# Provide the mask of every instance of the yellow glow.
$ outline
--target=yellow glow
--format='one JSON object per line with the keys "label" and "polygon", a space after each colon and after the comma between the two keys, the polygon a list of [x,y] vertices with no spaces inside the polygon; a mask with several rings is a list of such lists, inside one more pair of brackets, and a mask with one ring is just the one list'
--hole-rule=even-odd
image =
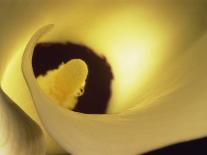
{"label": "yellow glow", "polygon": [[129,9],[114,10],[105,15],[102,19],[96,23],[90,32],[89,35],[85,36],[85,42],[91,47],[98,51],[106,57],[110,64],[112,68],[114,76],[114,80],[112,86],[112,97],[108,109],[108,113],[113,113],[120,112],[124,110],[137,104],[136,99],[147,81],[148,81],[164,57],[164,54],[160,47],[166,45],[167,36],[162,29],[166,30],[160,21],[158,23],[152,15],[142,9],[138,11],[132,7],[127,8]]}
{"label": "yellow glow", "polygon": [[[2,87],[7,94],[14,100],[16,104],[40,126],[45,134],[46,141],[47,145],[47,149],[48,149],[53,152],[63,152],[60,147],[56,144],[46,132],[43,127],[37,114],[27,86],[22,74],[21,67],[22,55],[25,47],[24,46],[20,46],[15,48],[16,53],[15,53],[11,59],[9,64],[8,64],[1,82],[2,86]],[[6,151],[10,150],[5,147],[5,150],[1,150],[0,154]],[[26,39],[25,41],[21,41],[26,44]]]}
{"label": "yellow glow", "polygon": [[[195,48],[191,61],[182,61],[182,63],[177,63],[177,58],[185,57],[186,50],[203,32],[206,27],[204,20],[206,13],[206,8],[193,5],[176,3],[168,6],[163,3],[155,3],[155,5],[143,5],[138,1],[99,1],[68,1],[68,3],[57,3],[56,1],[49,3],[39,2],[29,5],[25,3],[17,6],[9,3],[9,7],[3,5],[2,13],[7,16],[2,16],[1,46],[2,45],[0,54],[2,59],[0,69],[5,67],[4,63],[9,59],[9,63],[3,76],[2,85],[7,94],[28,114],[39,123],[39,120],[37,115],[27,86],[23,77],[20,65],[23,51],[25,46],[32,35],[38,28],[46,24],[56,24],[51,33],[46,35],[42,41],[70,41],[83,44],[99,52],[106,57],[112,67],[115,79],[112,86],[112,96],[108,112],[111,113],[124,111],[128,108],[139,104],[142,98],[147,98],[147,105],[152,96],[160,97],[164,94],[159,91],[167,92],[175,88],[175,79],[185,73],[185,67],[190,69],[189,74],[185,75],[184,80],[197,77],[192,87],[187,87],[174,95],[170,98],[164,98],[159,106],[150,108],[143,113],[135,110],[136,117],[122,117],[120,122],[119,116],[105,131],[118,131],[117,126],[121,129],[126,129],[126,135],[122,140],[130,136],[137,142],[140,143],[140,151],[154,149],[166,145],[206,135],[205,121],[206,115],[205,110],[205,91],[200,94],[200,90],[205,87],[205,81],[199,78],[205,74],[201,68],[206,64],[200,58],[205,58],[205,49]],[[48,154],[61,154],[60,148],[47,136],[48,150]],[[156,138],[156,133],[164,133],[170,136],[164,136],[155,140],[148,144],[148,141],[153,134]],[[164,67],[160,67],[163,60],[170,55],[177,52],[176,57],[171,57],[171,60]],[[199,64],[199,76],[192,71],[191,66],[196,67]],[[126,123],[126,128],[120,128],[123,118],[129,120]],[[76,117],[71,117],[72,123],[76,125],[80,124],[80,130],[82,122],[76,124]],[[134,131],[128,130],[128,123],[135,126]],[[1,150],[0,154],[5,154],[11,148],[5,148],[5,150]],[[78,139],[78,135],[82,141],[82,134],[77,133],[74,140]],[[99,138],[103,136],[104,140],[108,133],[103,134],[101,131]],[[188,94],[193,94],[195,97],[192,101]],[[114,134],[118,137],[124,135],[120,129],[120,134]],[[176,126],[176,132],[172,130],[171,126]],[[104,127],[97,125],[97,131]],[[87,140],[83,147],[90,145]],[[160,128],[161,124],[167,124],[164,128]],[[3,131],[2,141],[6,138]],[[170,70],[168,66],[175,62]],[[75,150],[79,151],[72,141]],[[198,63],[194,61],[194,57],[198,59]],[[183,135],[181,131],[189,131]],[[147,106],[143,102],[139,105]],[[75,133],[76,129],[70,131]],[[155,72],[158,76],[153,76]],[[3,122],[0,126],[5,126]],[[205,44],[203,41],[202,48]],[[186,122],[183,126],[182,122]],[[102,124],[107,125],[107,122]]]}
{"label": "yellow glow", "polygon": [[[128,108],[138,104],[136,101],[146,84],[150,79],[165,56],[165,54],[161,47],[165,47],[169,41],[169,36],[172,35],[167,26],[162,23],[162,20],[157,20],[158,15],[154,15],[154,12],[141,7],[139,9],[133,6],[109,8],[104,14],[100,14],[97,19],[97,15],[93,13],[96,10],[105,8],[96,8],[92,6],[88,6],[88,9],[80,7],[73,10],[64,17],[59,17],[59,14],[64,14],[64,12],[55,12],[58,14],[53,16],[54,18],[52,22],[48,18],[43,22],[47,21],[50,23],[56,23],[55,28],[48,34],[43,37],[41,41],[73,41],[84,44],[89,47],[99,52],[100,55],[104,55],[109,62],[112,68],[114,76],[114,80],[112,84],[112,95],[108,110],[109,113],[114,113],[123,111]],[[8,67],[9,73],[5,75],[6,79],[13,79],[15,76],[13,72],[14,68],[21,74],[20,65],[15,65],[16,59],[11,61],[11,62],[15,67]],[[29,95],[21,95],[21,98],[14,93],[8,93],[14,96],[14,100],[23,107],[25,107],[22,100],[28,100]],[[12,92],[14,90],[19,87],[18,81],[12,84],[6,84],[5,88]],[[92,15],[93,18],[88,19],[87,24],[83,23],[84,18]],[[21,52],[25,49],[21,48],[20,56],[18,56],[18,64],[20,61]],[[64,23],[68,19],[73,19],[76,21]],[[80,10],[87,13],[85,14],[76,14]],[[19,83],[23,83],[22,75],[18,76],[22,78]],[[26,92],[27,89],[24,87],[20,88]]]}
{"label": "yellow glow", "polygon": [[21,71],[21,65],[22,51],[24,51],[24,47],[22,46],[18,47],[16,47],[16,52],[15,54],[10,61],[10,62],[5,71],[2,80],[2,87],[7,94],[14,100],[16,104],[24,110],[24,112],[28,114],[33,119],[38,122],[40,122],[38,117],[35,111],[35,109],[30,95],[22,74]]}
{"label": "yellow glow", "polygon": [[74,59],[70,61],[69,61],[65,64],[61,64],[57,69],[46,72],[48,73],[44,76],[40,75],[37,79],[37,80],[40,86],[49,97],[54,101],[64,107],[72,109],[74,108],[77,101],[77,97],[81,89],[84,87],[85,81],[87,77],[88,72],[86,63],[80,59]]}
{"label": "yellow glow", "polygon": [[[115,78],[112,84],[112,98],[111,98],[108,110],[109,113],[114,113],[123,111],[128,108],[137,105],[141,95],[147,95],[142,92],[147,91],[145,86],[149,87],[155,81],[154,83],[159,83],[158,78],[154,79],[154,75],[160,68],[162,62],[174,52],[178,52],[177,49],[181,49],[186,39],[193,38],[193,35],[188,34],[192,30],[197,29],[195,23],[189,17],[188,13],[181,17],[179,13],[174,15],[173,7],[169,9],[169,17],[173,17],[168,19],[163,15],[161,15],[159,7],[155,7],[140,5],[133,5],[124,3],[117,6],[115,2],[111,7],[104,7],[104,5],[90,4],[92,5],[82,5],[78,6],[74,5],[54,7],[50,13],[50,16],[39,18],[34,27],[39,27],[36,25],[43,25],[46,23],[54,23],[55,25],[54,29],[43,37],[40,41],[71,41],[85,45],[93,49],[106,57],[112,67],[113,73]],[[18,84],[13,84],[12,89],[18,88]],[[28,32],[27,36],[31,36],[32,32]],[[23,41],[22,45],[26,45],[26,41]],[[175,23],[179,20],[179,26]],[[191,29],[189,25],[195,26]],[[42,12],[43,16],[45,13],[43,10]],[[19,98],[16,94],[15,98]],[[175,43],[177,46],[173,47]]]}

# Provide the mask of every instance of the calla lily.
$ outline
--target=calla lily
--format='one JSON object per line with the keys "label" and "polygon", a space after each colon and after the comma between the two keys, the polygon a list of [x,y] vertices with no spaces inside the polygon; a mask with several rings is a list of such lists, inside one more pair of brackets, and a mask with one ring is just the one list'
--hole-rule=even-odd
{"label": "calla lily", "polygon": [[[0,94],[0,155],[13,155],[17,154],[26,155],[30,154],[36,155],[70,153],[80,155],[102,154],[123,155],[139,154],[175,143],[207,136],[207,71],[206,50],[207,34],[206,1],[176,2],[160,2],[156,4],[140,2],[122,1],[105,2],[96,0],[87,2],[83,1],[45,2],[38,1],[32,2],[0,2],[0,21],[1,25],[0,68],[1,89]],[[35,45],[39,42],[63,42],[68,40],[73,42],[82,43],[98,51],[107,58],[112,68],[115,78],[112,85],[112,96],[106,114],[85,114],[72,111],[55,103],[38,83],[32,68],[32,58]],[[87,70],[83,62],[77,62],[71,65],[68,74],[73,72],[73,67],[80,65],[77,70],[84,76],[74,76],[69,82],[72,92],[76,91],[85,80]]]}

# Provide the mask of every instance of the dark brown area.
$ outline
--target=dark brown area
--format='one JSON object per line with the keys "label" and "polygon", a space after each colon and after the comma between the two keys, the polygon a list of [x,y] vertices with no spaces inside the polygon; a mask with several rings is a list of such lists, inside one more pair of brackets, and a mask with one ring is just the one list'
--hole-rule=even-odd
{"label": "dark brown area", "polygon": [[207,137],[203,137],[205,138],[202,138],[185,142],[183,142],[172,145],[162,148],[156,150],[143,154],[144,155],[206,155],[207,153]]}
{"label": "dark brown area", "polygon": [[33,57],[33,61],[32,61],[34,73],[36,77],[41,74],[43,75],[49,70],[57,68],[62,62],[66,62],[70,60],[75,58],[79,58],[83,60],[87,63],[89,72],[86,82],[84,94],[78,98],[78,102],[76,107],[75,107],[74,111],[83,113],[94,114],[105,114],[106,110],[111,94],[111,84],[113,77],[111,69],[105,57],[97,55],[94,51],[85,46],[67,42],[68,43],[40,43],[35,46]]}

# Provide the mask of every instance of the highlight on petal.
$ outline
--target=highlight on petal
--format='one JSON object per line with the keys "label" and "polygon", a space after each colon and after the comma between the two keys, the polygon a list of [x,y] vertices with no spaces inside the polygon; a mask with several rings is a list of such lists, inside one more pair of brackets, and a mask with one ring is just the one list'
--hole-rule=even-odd
{"label": "highlight on petal", "polygon": [[[206,135],[206,90],[205,77],[206,59],[206,34],[205,34],[190,51],[192,54],[186,55],[189,51],[181,50],[175,57],[171,59],[162,67],[157,75],[158,83],[155,79],[154,85],[150,85],[143,91],[144,96],[136,98],[135,104],[140,103],[145,103],[157,106],[145,108],[145,110],[141,110],[137,107],[130,111],[131,118],[128,116],[121,117],[111,116],[104,117],[104,123],[100,123],[100,127],[90,128],[95,122],[93,116],[84,115],[84,117],[80,116],[67,110],[67,115],[73,116],[71,123],[69,117],[67,122],[69,127],[66,136],[63,140],[56,138],[66,149],[74,152],[83,146],[83,150],[79,150],[84,154],[85,149],[85,155],[89,151],[97,146],[96,151],[103,152],[109,150],[121,151],[126,150],[131,146],[131,150],[139,150],[136,152],[142,152],[177,142],[187,140]],[[117,7],[123,9],[122,5],[116,3],[116,1],[109,4],[109,9],[103,5],[100,7],[97,6],[103,3],[98,3],[94,5],[88,5],[88,1],[82,5],[78,5],[84,1],[79,1],[74,5],[72,1],[68,1],[67,5],[59,5],[55,2],[48,7],[48,3],[44,3],[40,2],[22,4],[17,7],[11,2],[11,6],[15,6],[14,10],[2,5],[1,11],[5,16],[4,11],[5,9],[9,15],[8,20],[1,20],[3,27],[1,32],[3,40],[2,45],[5,46],[11,45],[17,41],[21,42],[22,35],[27,29],[32,31],[38,25],[45,23],[58,23],[62,21],[62,25],[67,25],[63,28],[71,33],[66,33],[62,36],[64,30],[60,29],[59,34],[59,38],[54,38],[57,40],[67,38],[73,35],[73,39],[79,40],[82,36],[86,37],[87,27],[93,31],[95,30],[89,26],[97,25],[93,20],[99,18],[103,20],[107,10],[110,15]],[[164,13],[164,16],[173,22],[167,23],[172,26],[174,36],[170,45],[172,52],[178,46],[183,44],[182,41],[179,45],[181,35],[190,40],[192,37],[188,32],[201,30],[196,26],[198,20],[194,21],[198,16],[190,12],[196,12],[201,13],[203,9],[193,4],[189,13],[185,14],[181,11],[176,11],[178,16],[171,12],[176,20],[172,20],[168,13]],[[182,72],[187,75],[181,79],[189,84],[182,89],[175,92],[174,83],[177,80],[169,80],[169,76],[178,77],[180,72]],[[108,41],[108,33],[100,31],[102,33],[93,33],[92,37],[91,42],[96,44],[107,40],[111,46],[111,41]],[[2,53],[6,53],[10,56],[12,52],[6,48],[2,48],[0,69],[5,67],[1,62],[6,60]],[[59,129],[56,118],[53,123],[49,122],[44,124],[52,129],[53,126]],[[185,26],[180,27],[180,23],[185,23],[185,18],[189,18],[187,30]],[[191,6],[187,2],[183,8],[180,4],[176,5],[183,10],[189,10],[184,7]],[[128,122],[129,125],[122,125],[116,128],[117,122]],[[109,124],[107,118],[113,119],[115,117],[114,123]],[[104,145],[110,144],[110,146],[101,146],[101,142],[109,142]],[[46,113],[51,110],[46,107],[42,113]],[[167,10],[164,5],[160,5],[162,9],[155,12],[163,13],[159,11],[164,8]],[[65,139],[69,139],[70,143],[64,144]],[[58,137],[57,133],[52,132],[53,137]],[[136,4],[132,3],[136,10],[139,3]],[[92,131],[97,131],[97,129],[102,129],[98,134]],[[73,137],[74,141],[77,145],[73,145],[71,137]],[[125,142],[130,138],[131,145]],[[85,26],[86,21],[93,24]],[[124,9],[129,6],[124,2]],[[103,140],[98,137],[108,138],[108,140]],[[51,118],[44,117],[45,122]],[[163,91],[167,82],[167,90]],[[98,39],[102,34],[105,38]],[[25,10],[28,10],[27,16],[25,16]],[[203,22],[200,23],[201,27],[204,27]],[[120,132],[125,133],[126,136],[121,135]],[[186,74],[186,67],[189,69]],[[45,8],[55,8],[50,10]],[[89,19],[90,15],[95,15]],[[153,59],[157,56],[153,54]],[[41,9],[36,11],[37,7]],[[113,4],[116,8],[111,7]],[[202,14],[206,14],[205,10]],[[131,57],[133,59],[133,51]],[[125,129],[130,127],[133,129]],[[126,130],[129,132],[121,132]],[[63,133],[59,133],[64,137]],[[104,136],[100,136],[101,132]],[[160,89],[163,92],[160,94]],[[73,131],[69,134],[68,131]],[[121,55],[120,61],[123,57]],[[38,89],[35,91],[42,91]],[[77,125],[79,127],[76,131]],[[105,127],[106,125],[111,127]]]}
{"label": "highlight on petal", "polygon": [[[28,44],[22,60],[22,68],[25,79],[27,82],[39,115],[45,127],[49,133],[64,149],[73,154],[85,155],[90,154],[117,154],[121,155],[130,154],[139,154],[153,149],[171,144],[196,138],[206,136],[207,130],[206,117],[207,119],[206,110],[207,105],[206,103],[207,99],[206,95],[207,89],[207,72],[205,68],[207,65],[206,59],[207,55],[205,51],[207,38],[207,32],[188,50],[182,53],[182,55],[173,62],[167,62],[157,75],[163,74],[157,82],[157,84],[152,85],[152,89],[156,90],[158,88],[159,84],[164,85],[172,81],[178,69],[181,77],[182,85],[173,91],[161,87],[159,93],[152,96],[146,96],[146,100],[141,101],[150,103],[148,107],[141,108],[138,106],[119,114],[105,115],[88,115],[74,112],[61,107],[56,104],[47,96],[44,93],[38,84],[34,76],[32,68],[32,56],[34,47],[39,38],[51,27],[47,25],[36,32]],[[164,68],[167,72],[163,73]]]}
{"label": "highlight on petal", "polygon": [[0,131],[0,154],[3,155],[16,155],[17,153],[21,155],[45,155],[46,151],[43,134],[39,126],[25,113],[4,93],[2,89],[0,89],[0,126],[1,124]]}

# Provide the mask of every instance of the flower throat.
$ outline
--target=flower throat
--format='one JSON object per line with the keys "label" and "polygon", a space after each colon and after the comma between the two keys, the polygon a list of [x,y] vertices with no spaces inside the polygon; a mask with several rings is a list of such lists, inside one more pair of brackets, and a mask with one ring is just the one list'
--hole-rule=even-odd
{"label": "flower throat", "polygon": [[62,63],[66,63],[74,59],[81,59],[87,64],[88,68],[88,75],[84,87],[84,93],[78,96],[76,106],[71,110],[78,112],[90,114],[102,114],[106,113],[106,111],[111,95],[111,84],[113,77],[112,71],[110,66],[104,56],[100,56],[86,46],[67,42],[65,43],[51,43],[48,42],[44,43],[38,43],[35,47],[32,61],[33,69],[36,78],[37,77],[42,75],[44,76],[49,70],[53,70],[58,68]]}

